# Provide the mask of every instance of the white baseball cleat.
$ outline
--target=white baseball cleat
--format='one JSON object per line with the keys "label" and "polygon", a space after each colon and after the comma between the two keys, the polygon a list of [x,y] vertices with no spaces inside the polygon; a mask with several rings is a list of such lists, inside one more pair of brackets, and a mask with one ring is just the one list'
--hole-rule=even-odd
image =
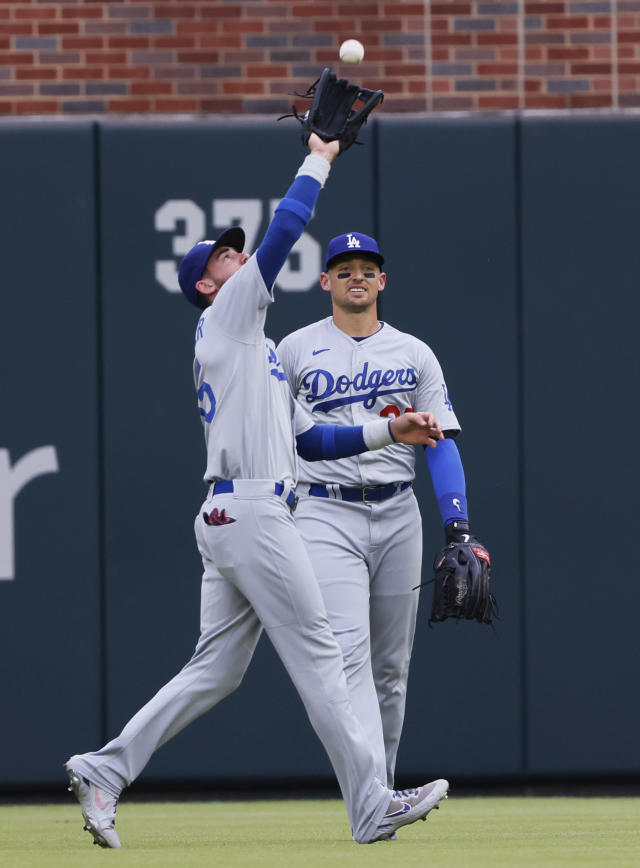
{"label": "white baseball cleat", "polygon": [[90,832],[94,839],[94,843],[104,848],[121,848],[121,843],[115,828],[115,818],[118,799],[110,795],[73,769],[68,762],[65,766],[69,776],[70,784],[68,790],[73,792],[80,804],[85,822],[84,829]]}
{"label": "white baseball cleat", "polygon": [[414,822],[420,819],[426,820],[428,813],[433,809],[439,807],[438,803],[447,797],[449,785],[448,780],[439,779],[415,789],[399,790],[393,792],[393,796],[386,813],[377,828],[369,843],[390,839],[400,827]]}

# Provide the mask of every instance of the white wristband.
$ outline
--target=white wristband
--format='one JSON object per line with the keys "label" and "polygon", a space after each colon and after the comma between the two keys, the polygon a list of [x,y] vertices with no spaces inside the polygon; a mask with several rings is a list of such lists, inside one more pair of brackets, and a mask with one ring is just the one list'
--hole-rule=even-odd
{"label": "white wristband", "polygon": [[310,176],[320,183],[321,187],[323,187],[330,171],[331,165],[325,158],[317,154],[308,154],[297,172],[296,177],[304,175]]}
{"label": "white wristband", "polygon": [[370,450],[375,450],[391,444],[395,441],[391,435],[388,420],[384,419],[365,423],[363,426],[362,433],[365,443]]}

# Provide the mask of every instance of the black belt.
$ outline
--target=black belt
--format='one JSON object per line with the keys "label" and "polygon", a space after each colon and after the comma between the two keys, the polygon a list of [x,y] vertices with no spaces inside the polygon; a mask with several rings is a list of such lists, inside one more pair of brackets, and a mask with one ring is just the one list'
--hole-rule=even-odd
{"label": "black belt", "polygon": [[312,496],[328,498],[332,496],[332,492],[337,490],[340,494],[340,499],[351,502],[376,502],[385,500],[411,487],[412,482],[406,482],[402,483],[392,483],[384,485],[361,488],[354,488],[339,486],[329,486],[318,484],[310,484],[308,494]]}
{"label": "black belt", "polygon": [[[213,483],[212,494],[232,493],[234,490],[234,485],[233,480],[221,480]],[[297,507],[298,498],[293,490],[290,490],[284,502],[293,511]],[[274,495],[281,497],[285,489],[284,483],[277,481],[274,485]]]}

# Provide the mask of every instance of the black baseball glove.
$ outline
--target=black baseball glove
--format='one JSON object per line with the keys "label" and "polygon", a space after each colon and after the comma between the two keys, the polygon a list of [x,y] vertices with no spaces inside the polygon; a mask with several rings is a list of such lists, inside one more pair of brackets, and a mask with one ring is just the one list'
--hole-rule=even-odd
{"label": "black baseball glove", "polygon": [[489,551],[471,534],[468,521],[455,521],[445,527],[446,544],[435,560],[434,590],[429,625],[449,618],[475,620],[491,625],[493,616],[497,616],[497,603],[490,590],[491,564]]}
{"label": "black baseball glove", "polygon": [[[329,68],[325,68],[320,76],[304,94],[294,94],[303,98],[311,99],[310,109],[304,114],[300,114],[294,105],[291,114],[283,115],[279,120],[288,117],[294,117],[302,124],[302,142],[306,145],[313,132],[326,142],[338,140],[340,144],[340,154],[354,143],[361,128],[376,105],[382,102],[384,95],[381,90],[373,91],[351,83],[346,79],[337,77]],[[354,108],[354,104],[358,99],[363,104],[358,108]]]}

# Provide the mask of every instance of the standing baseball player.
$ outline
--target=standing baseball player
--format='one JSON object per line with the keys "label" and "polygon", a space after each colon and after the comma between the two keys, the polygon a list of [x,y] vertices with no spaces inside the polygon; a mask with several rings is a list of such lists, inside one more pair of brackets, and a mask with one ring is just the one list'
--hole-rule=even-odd
{"label": "standing baseball player", "polygon": [[[375,750],[377,774],[393,788],[396,757],[403,723],[408,672],[415,627],[421,571],[422,545],[421,516],[412,488],[415,457],[413,447],[395,443],[383,449],[337,460],[299,461],[298,507],[295,518],[306,545],[324,598],[331,626],[343,652],[349,690],[354,710]],[[316,421],[337,424],[368,424],[377,419],[397,419],[410,410],[433,412],[441,421],[446,440],[426,453],[448,541],[468,530],[464,472],[454,438],[460,429],[437,358],[425,343],[378,320],[376,301],[386,282],[382,255],[374,238],[353,231],[330,240],[320,286],[331,295],[333,315],[290,334],[278,346],[278,356],[298,405],[310,411]]]}
{"label": "standing baseball player", "polygon": [[276,277],[310,217],[339,149],[337,140],[327,144],[314,134],[309,138],[309,152],[253,257],[243,252],[244,232],[236,226],[228,229],[215,241],[201,241],[184,257],[178,277],[182,291],[202,312],[196,329],[194,375],[207,452],[206,480],[209,493],[195,520],[195,533],[204,568],[201,604],[201,633],[192,659],[127,724],[120,735],[98,751],[72,756],[66,764],[71,786],[80,803],[87,830],[102,847],[121,847],[114,825],[118,796],[142,771],[155,750],[239,686],[264,627],[299,692],[313,726],[328,753],[345,800],[354,840],[363,843],[390,838],[400,826],[424,817],[447,793],[448,783],[442,779],[412,790],[392,792],[376,774],[373,752],[351,707],[339,645],[333,636],[310,560],[291,513],[296,503],[296,448],[308,459],[334,458],[380,448],[394,441],[435,445],[443,435],[433,415],[417,413],[345,428],[315,425],[310,415],[296,408],[272,342],[265,338],[263,328]]}

